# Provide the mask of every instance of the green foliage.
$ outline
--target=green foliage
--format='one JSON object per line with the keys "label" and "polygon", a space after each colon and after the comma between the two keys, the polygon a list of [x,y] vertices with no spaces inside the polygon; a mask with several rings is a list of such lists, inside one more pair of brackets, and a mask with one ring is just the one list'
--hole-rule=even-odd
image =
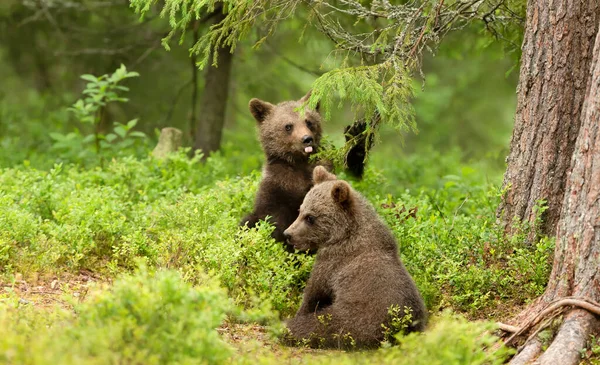
{"label": "green foliage", "polygon": [[193,288],[174,272],[164,271],[151,275],[143,270],[139,274],[122,278],[114,284],[110,291],[101,294],[77,309],[78,315],[76,325],[68,330],[67,334],[78,347],[77,352],[119,363],[174,364],[202,363],[209,364],[224,363],[230,354],[228,347],[223,343],[214,329],[225,320],[225,312],[230,305],[224,290],[220,289],[217,283],[203,275],[196,277],[197,287]]}
{"label": "green foliage", "polygon": [[87,74],[81,76],[82,79],[89,82],[82,94],[88,96],[84,99],[80,99],[69,109],[76,115],[80,122],[95,125],[99,124],[102,117],[102,113],[107,104],[113,102],[126,102],[129,100],[116,94],[120,91],[128,91],[128,88],[118,84],[125,79],[140,76],[135,72],[128,72],[125,66],[121,65],[111,76],[107,74],[97,77],[93,75]]}
{"label": "green foliage", "polygon": [[113,131],[109,133],[103,132],[102,125],[108,105],[114,102],[128,102],[127,98],[119,96],[119,92],[129,91],[127,87],[120,85],[123,80],[139,76],[138,72],[128,72],[125,66],[121,65],[112,75],[106,74],[98,77],[89,74],[81,75],[82,80],[88,81],[85,89],[82,93],[86,97],[76,101],[68,110],[72,112],[82,124],[92,125],[94,133],[87,135],[82,135],[77,129],[73,132],[66,134],[55,132],[48,134],[55,142],[52,147],[57,151],[64,153],[70,157],[80,161],[87,159],[89,152],[88,145],[93,144],[97,155],[103,155],[109,149],[114,155],[134,144],[134,138],[146,138],[145,133],[131,130],[136,126],[138,120],[134,119],[124,124],[115,122]]}
{"label": "green foliage", "polygon": [[173,271],[160,271],[152,274],[143,268],[137,274],[124,276],[115,282],[110,290],[97,293],[92,299],[76,307],[77,316],[72,316],[60,311],[50,317],[33,309],[0,304],[0,324],[5,332],[11,335],[0,338],[0,363],[50,364],[222,364],[231,356],[231,349],[219,337],[215,329],[224,321],[226,311],[232,308],[224,290],[212,279],[203,274],[197,278],[198,286],[193,287]]}
{"label": "green foliage", "polygon": [[[415,97],[412,101],[419,131],[418,135],[407,135],[405,144],[402,149],[406,153],[430,153],[429,147],[447,153],[458,146],[462,154],[468,158],[495,157],[494,163],[499,170],[504,170],[511,132],[514,122],[514,112],[516,108],[516,99],[515,88],[517,84],[518,71],[505,78],[503,70],[509,69],[514,61],[507,58],[499,43],[490,41],[476,26],[471,26],[458,33],[448,36],[440,46],[436,57],[425,57],[424,64],[425,80],[415,80]],[[382,130],[381,148],[393,148],[395,138],[392,133]]]}
{"label": "green foliage", "polygon": [[412,309],[408,307],[401,308],[397,305],[393,305],[388,308],[388,313],[390,320],[389,327],[384,324],[382,324],[384,335],[384,347],[392,343],[396,343],[396,337],[400,335],[404,335],[413,322],[412,313]]}
{"label": "green foliage", "polygon": [[[413,111],[409,103],[413,93],[410,77],[406,72],[395,74],[392,78],[388,78],[389,70],[385,65],[380,64],[371,66],[352,67],[336,69],[326,73],[315,81],[313,85],[314,90],[309,104],[313,108],[320,101],[325,114],[325,119],[330,119],[332,106],[335,99],[341,100],[339,106],[343,105],[342,101],[348,99],[355,108],[356,113],[362,112],[367,120],[372,119],[377,112],[383,120],[387,121],[400,131],[416,130]],[[369,124],[371,128],[367,130],[367,135],[373,134],[377,126]],[[387,83],[391,86],[384,87]]]}
{"label": "green foliage", "polygon": [[582,354],[582,360],[583,360],[582,364],[587,364],[596,365],[600,364],[600,337],[591,334],[587,347],[583,349]]}
{"label": "green foliage", "polygon": [[43,312],[29,305],[19,305],[19,299],[16,295],[5,298],[0,298],[0,326],[3,330],[3,336],[0,336],[0,364],[22,364],[26,365],[41,364],[53,364],[52,354],[48,352],[54,350],[51,346],[52,333],[51,328],[55,323],[71,319],[70,315],[63,310],[59,310]]}
{"label": "green foliage", "polygon": [[0,166],[5,167],[20,164],[25,160],[29,160],[39,165],[47,166],[48,157],[39,152],[46,152],[51,150],[53,141],[49,136],[51,132],[60,130],[64,122],[69,119],[69,113],[63,106],[70,101],[64,100],[60,97],[43,97],[31,90],[22,95],[18,102],[0,94],[0,148],[6,153],[0,153]]}
{"label": "green foliage", "polygon": [[[110,279],[136,268],[140,259],[150,268],[176,269],[186,282],[170,274],[142,273],[124,277],[112,290],[78,308],[76,317],[56,311],[43,321],[22,306],[0,316],[0,322],[9,334],[0,340],[0,356],[13,356],[4,362],[37,364],[74,362],[105,363],[110,359],[143,359],[160,363],[167,354],[154,345],[170,341],[161,335],[176,330],[162,321],[155,323],[147,313],[158,314],[165,305],[178,318],[197,314],[181,296],[167,296],[171,286],[202,289],[210,285],[205,273],[210,272],[227,292],[228,299],[216,293],[217,310],[208,312],[202,322],[228,311],[231,321],[268,323],[280,327],[279,320],[293,314],[301,301],[302,288],[310,272],[313,257],[286,253],[281,245],[270,238],[272,226],[264,222],[254,229],[240,229],[237,222],[250,210],[260,176],[255,170],[259,161],[258,152],[235,153],[237,146],[230,145],[200,165],[200,154],[190,160],[186,149],[163,160],[128,157],[112,159],[103,166],[85,170],[78,165],[59,164],[47,172],[24,164],[0,170],[0,277],[10,283],[18,272],[26,278],[45,273],[77,272],[85,268]],[[546,239],[529,246],[517,237],[509,241],[501,240],[501,230],[495,226],[495,210],[500,194],[497,187],[485,183],[488,178],[497,185],[500,176],[489,177],[480,165],[461,163],[459,153],[443,154],[432,152],[418,156],[382,161],[387,170],[379,170],[377,158],[361,180],[350,182],[372,202],[398,238],[401,256],[432,312],[448,307],[476,318],[495,317],[498,305],[522,304],[541,293],[548,277],[553,241]],[[486,359],[491,362],[504,358],[502,353],[492,355],[482,350],[489,343],[479,339],[485,327],[455,319],[434,320],[434,326],[422,337],[399,338],[400,346],[371,353],[306,359],[306,363],[411,363],[413,357],[459,364]],[[169,347],[168,356],[189,356],[185,342]],[[241,363],[257,363],[254,355],[242,355],[234,360]],[[152,336],[141,336],[148,320],[155,330]],[[265,363],[275,362],[274,354],[255,355]],[[204,322],[198,336],[214,329]],[[217,343],[214,354],[224,354],[228,351]],[[84,337],[102,345],[94,351]],[[401,319],[390,330],[390,334],[403,327]],[[78,343],[73,349],[65,349],[61,343]],[[9,303],[18,303],[18,298],[8,297]],[[120,338],[115,333],[132,333]],[[158,352],[157,358],[144,357]],[[51,355],[36,357],[30,353]]]}
{"label": "green foliage", "polygon": [[426,334],[414,333],[407,336],[398,338],[400,345],[390,350],[386,357],[387,361],[397,358],[401,358],[400,364],[448,365],[453,364],[475,365],[482,364],[503,364],[507,359],[511,351],[505,347],[501,347],[496,351],[489,349],[500,340],[489,333],[496,326],[491,323],[475,323],[467,321],[463,317],[444,314],[432,327]]}
{"label": "green foliage", "polygon": [[[168,42],[176,33],[181,32],[181,43],[186,32],[193,22],[201,22],[213,12],[224,12],[226,16],[224,20],[212,26],[196,42],[189,51],[201,55],[198,64],[203,69],[212,57],[212,65],[218,65],[217,50],[222,47],[229,47],[232,51],[253,32],[257,35],[254,47],[259,47],[279,29],[283,20],[292,17],[305,17],[308,24],[317,29],[331,41],[336,59],[332,62],[334,69],[323,74],[313,84],[313,93],[308,103],[313,107],[320,101],[327,119],[330,115],[334,99],[339,100],[339,106],[347,99],[357,115],[362,114],[369,126],[366,132],[367,138],[373,139],[381,123],[391,125],[402,131],[416,131],[413,110],[409,105],[413,94],[412,75],[417,70],[423,75],[421,68],[422,54],[425,49],[433,51],[444,36],[452,29],[463,29],[476,19],[481,18],[487,30],[498,38],[500,34],[512,41],[522,33],[520,26],[515,24],[523,7],[523,1],[507,2],[482,1],[472,12],[472,3],[457,1],[446,4],[442,1],[421,1],[396,4],[376,2],[347,2],[339,4],[327,1],[309,2],[281,0],[242,1],[236,0],[221,1],[209,0],[167,0],[162,5],[161,16],[169,19],[171,30],[162,42],[168,50]],[[150,11],[156,0],[130,0],[131,6],[143,16]],[[338,159],[350,146],[350,140],[342,151],[337,151]]]}
{"label": "green foliage", "polygon": [[[269,237],[272,226],[264,224],[250,230],[240,230],[237,225],[242,216],[250,211],[259,179],[257,172],[239,178],[239,165],[218,154],[210,157],[204,165],[197,164],[200,155],[190,161],[183,150],[166,160],[123,158],[111,161],[101,168],[82,170],[76,165],[58,165],[48,172],[24,166],[3,170],[0,176],[0,255],[0,267],[5,276],[13,273],[56,272],[89,269],[111,275],[136,266],[134,261],[141,256],[152,266],[178,268],[188,279],[200,272],[210,271],[217,275],[236,303],[249,309],[266,303],[284,315],[292,314],[300,302],[301,291],[310,271],[313,258],[301,255],[289,255]],[[398,160],[389,179],[383,172],[373,168],[367,170],[364,180],[352,184],[369,198],[389,224],[398,239],[403,260],[424,295],[428,308],[451,307],[478,317],[501,302],[521,303],[541,293],[547,280],[553,241],[546,239],[529,246],[517,237],[510,241],[502,240],[501,229],[495,226],[495,208],[499,200],[498,188],[486,186],[477,170],[460,164],[456,156],[446,155],[440,163],[439,156],[417,161],[430,169],[414,169],[415,160]],[[424,183],[421,187],[407,190],[394,181],[408,181]]]}
{"label": "green foliage", "polygon": [[439,182],[442,186],[433,190],[423,189],[416,195],[407,191],[395,198],[390,196],[379,200],[380,211],[396,235],[404,262],[415,279],[429,307],[438,305],[444,307],[451,303],[452,307],[476,316],[485,308],[490,308],[511,300],[516,304],[543,293],[550,270],[550,260],[554,245],[552,240],[544,239],[530,246],[525,243],[526,231],[508,241],[504,239],[502,228],[495,225],[495,210],[499,202],[500,192],[494,188],[470,185],[469,181],[476,172],[464,167],[460,175],[444,175]]}
{"label": "green foliage", "polygon": [[[338,99],[341,107],[343,100],[349,100],[357,113],[361,112],[366,120],[371,120],[377,111],[381,119],[402,130],[416,130],[412,110],[408,105],[413,92],[410,75],[412,71],[410,67],[399,66],[400,61],[396,60],[367,65],[356,66],[347,56],[341,63],[341,67],[326,73],[317,79],[313,85],[314,90],[309,103],[313,108],[320,101],[326,118],[330,118],[334,99]],[[164,3],[160,15],[168,17],[172,30],[162,42],[168,50],[168,41],[178,32],[182,32],[181,42],[191,22],[200,19],[214,11],[227,13],[224,21],[211,27],[191,48],[191,52],[201,55],[198,65],[202,68],[207,65],[212,54],[214,66],[218,62],[216,49],[223,46],[231,48],[232,53],[236,48],[237,44],[247,36],[259,21],[265,33],[253,46],[258,47],[274,32],[283,16],[289,17],[295,14],[301,2],[293,1],[280,2],[276,1],[231,1],[195,0],[191,2],[179,0],[169,0]],[[135,11],[143,15],[150,11],[151,6],[156,0],[131,0],[130,2]],[[375,133],[379,124],[374,122],[366,132],[369,136]],[[321,19],[318,11],[313,7],[307,16]],[[392,23],[397,31],[404,23],[397,17]],[[383,36],[377,40],[384,40]]]}
{"label": "green foliage", "polygon": [[[489,333],[496,327],[493,323],[479,322],[470,322],[459,316],[446,312],[433,318],[431,324],[425,333],[412,333],[406,336],[397,335],[398,346],[383,348],[377,351],[369,352],[322,354],[318,356],[304,358],[302,363],[323,365],[330,364],[375,364],[408,365],[475,365],[503,364],[513,351],[501,345],[498,338]],[[494,345],[499,345],[497,349],[493,349]],[[269,363],[268,356],[264,362]]]}
{"label": "green foliage", "polygon": [[288,255],[281,245],[269,238],[271,227],[264,225],[257,230],[240,231],[237,225],[242,215],[250,210],[258,180],[257,174],[244,178],[225,178],[237,174],[235,166],[228,165],[229,171],[220,171],[225,160],[217,156],[209,158],[205,165],[199,165],[197,159],[189,160],[184,150],[164,161],[148,158],[142,161],[131,158],[111,162],[101,169],[82,171],[76,166],[58,165],[49,172],[23,168],[7,170],[0,175],[0,180],[5,189],[0,194],[0,204],[5,214],[0,215],[0,266],[5,273],[17,270],[22,272],[74,270],[88,268],[114,274],[125,268],[135,267],[135,257],[143,257],[153,264],[180,268],[187,276],[194,277],[197,272],[210,270],[215,271],[237,302],[251,307],[259,297],[270,301],[276,310],[289,314],[296,304],[311,267],[312,257]]}
{"label": "green foliage", "polygon": [[[4,330],[0,341],[0,364],[21,364],[40,365],[60,363],[69,364],[143,363],[148,364],[214,364],[226,361],[236,364],[251,364],[298,363],[298,353],[283,349],[273,353],[262,347],[242,350],[232,357],[231,349],[218,338],[214,327],[219,325],[223,317],[222,304],[227,302],[222,291],[210,280],[204,277],[204,287],[189,287],[176,273],[167,271],[151,275],[144,273],[124,277],[116,282],[117,288],[102,294],[79,308],[79,318],[59,310],[49,312],[10,303],[0,305],[0,324]],[[305,364],[323,365],[330,364],[379,364],[402,365],[437,364],[449,365],[502,364],[510,353],[507,348],[490,349],[500,341],[489,333],[495,328],[493,323],[468,322],[461,316],[445,313],[433,319],[427,333],[398,336],[399,345],[369,352],[306,353],[300,361]],[[164,333],[172,335],[162,339]],[[141,292],[140,298],[133,294]]]}
{"label": "green foliage", "polygon": [[[127,2],[99,8],[87,0],[74,8],[64,1],[56,1],[48,11],[58,22],[60,28],[35,15],[45,13],[40,3],[24,6],[17,0],[7,13],[0,50],[0,77],[5,87],[0,92],[0,146],[11,153],[0,154],[0,166],[12,166],[28,159],[33,166],[49,169],[55,162],[78,162],[90,167],[100,163],[91,146],[84,154],[90,158],[79,158],[78,143],[67,141],[74,148],[50,149],[55,142],[48,134],[57,133],[79,140],[94,132],[88,124],[83,125],[66,114],[62,106],[73,104],[86,83],[77,76],[82,73],[111,74],[119,63],[133,66],[145,77],[126,79],[133,96],[129,102],[109,105],[104,131],[111,134],[114,121],[140,120],[135,129],[149,135],[149,141],[137,140],[134,146],[117,154],[143,156],[156,139],[154,131],[169,125],[184,130],[184,144],[189,145],[189,114],[191,97],[189,52],[193,19],[189,26],[176,32],[186,36],[182,47],[175,47],[169,52],[159,52],[150,47],[148,36],[161,37],[171,29],[167,19],[160,19],[158,15],[164,1],[151,8],[142,21],[128,8]],[[422,80],[408,82],[416,97],[408,104],[398,104],[409,117],[414,106],[419,135],[405,131],[405,144],[399,146],[397,134],[386,128],[380,131],[379,146],[387,151],[397,146],[392,155],[411,153],[425,146],[444,151],[459,146],[468,157],[479,157],[507,145],[512,125],[517,71],[507,81],[501,76],[512,65],[496,42],[480,27],[485,23],[476,21],[467,28],[446,37],[434,54],[423,53],[422,68],[427,80],[421,93]],[[371,62],[362,63],[337,51],[329,38],[319,31],[308,7],[301,5],[296,8],[293,17],[285,16],[260,48],[251,50],[252,45],[265,34],[266,22],[259,21],[246,38],[239,42],[231,78],[236,91],[229,96],[224,143],[234,143],[240,147],[235,152],[259,149],[250,132],[256,127],[246,106],[250,98],[257,97],[274,102],[299,98],[309,89],[317,77],[333,70],[349,74],[352,67],[370,66]],[[326,132],[338,146],[343,145],[342,128],[357,118],[345,104],[353,104],[348,96],[343,109],[335,108],[342,96],[334,89],[329,89],[331,119],[325,125]],[[367,106],[361,92],[349,91],[358,102],[357,114]],[[502,6],[490,19],[505,19]],[[104,160],[110,160],[117,151],[106,150]],[[505,151],[498,155],[497,164],[503,167]],[[368,21],[362,22],[355,29],[368,30]],[[30,43],[21,41],[20,34],[29,34]],[[203,7],[199,15],[203,21],[208,15]],[[406,129],[411,129],[412,119],[406,118]],[[209,28],[200,24],[200,36]],[[198,83],[198,91],[202,93],[202,82]],[[523,32],[519,27],[511,27],[516,31]],[[116,30],[114,24],[123,25]],[[41,87],[47,81],[49,87]],[[472,52],[475,47],[480,54]]]}

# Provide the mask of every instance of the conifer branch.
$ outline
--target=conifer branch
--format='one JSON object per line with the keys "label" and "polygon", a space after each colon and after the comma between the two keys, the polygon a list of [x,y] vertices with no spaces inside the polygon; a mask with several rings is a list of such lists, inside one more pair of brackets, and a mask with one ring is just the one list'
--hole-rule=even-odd
{"label": "conifer branch", "polygon": [[[229,47],[233,51],[239,42],[253,32],[261,35],[254,47],[260,46],[272,34],[283,20],[296,16],[299,6],[308,11],[307,21],[330,39],[337,51],[344,56],[338,68],[325,73],[314,82],[310,105],[315,106],[319,100],[327,117],[335,98],[337,102],[348,100],[357,112],[364,114],[364,120],[372,120],[376,112],[380,115],[382,123],[388,123],[402,130],[416,130],[410,100],[413,94],[412,77],[416,72],[422,74],[421,59],[425,48],[433,52],[440,41],[451,31],[463,28],[475,20],[481,20],[489,30],[494,28],[494,21],[510,19],[515,13],[510,10],[509,0],[411,0],[397,5],[385,0],[374,0],[367,2],[351,0],[259,0],[250,2],[245,0],[165,0],[160,14],[168,18],[173,30],[164,40],[165,48],[176,31],[185,29],[189,23],[222,6],[227,13],[223,21],[214,25],[193,45],[192,52],[199,55],[198,62],[201,67],[205,67],[210,57],[221,47]],[[130,0],[131,6],[142,15],[148,13],[157,0]]]}

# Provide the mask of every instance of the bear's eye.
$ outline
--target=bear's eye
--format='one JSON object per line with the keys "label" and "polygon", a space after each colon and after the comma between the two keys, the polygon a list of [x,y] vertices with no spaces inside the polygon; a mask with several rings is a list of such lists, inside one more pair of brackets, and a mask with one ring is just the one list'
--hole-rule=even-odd
{"label": "bear's eye", "polygon": [[310,120],[305,120],[306,125],[309,129],[312,128],[313,124]]}
{"label": "bear's eye", "polygon": [[307,215],[305,218],[307,223],[310,225],[313,225],[315,221],[315,217],[310,215]]}
{"label": "bear's eye", "polygon": [[288,124],[285,126],[285,130],[288,132],[290,132],[292,130],[293,126],[292,124]]}

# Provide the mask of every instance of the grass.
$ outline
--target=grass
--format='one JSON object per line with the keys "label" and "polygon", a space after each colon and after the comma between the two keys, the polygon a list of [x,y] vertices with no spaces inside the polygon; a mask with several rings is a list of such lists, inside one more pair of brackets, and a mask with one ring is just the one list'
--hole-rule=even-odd
{"label": "grass", "polygon": [[433,152],[382,164],[375,159],[362,181],[350,181],[353,186],[367,196],[392,229],[399,242],[402,260],[415,280],[433,316],[433,324],[426,334],[399,339],[400,346],[364,353],[343,353],[281,347],[275,339],[284,319],[295,313],[314,258],[288,253],[268,236],[273,228],[266,223],[253,230],[242,230],[236,225],[243,214],[250,210],[260,176],[255,169],[261,160],[256,153],[240,154],[230,145],[203,164],[188,159],[184,151],[164,161],[149,158],[117,157],[96,168],[64,163],[47,170],[34,168],[24,163],[0,171],[0,322],[7,333],[0,342],[0,363],[221,363],[225,362],[348,363],[437,363],[452,364],[495,363],[505,358],[507,353],[484,351],[492,343],[487,322],[470,322],[465,319],[498,320],[506,317],[543,291],[549,272],[553,242],[545,239],[532,246],[522,245],[519,237],[505,242],[495,224],[495,209],[499,199],[499,174],[491,178],[476,164],[463,164],[457,154],[440,155]]}

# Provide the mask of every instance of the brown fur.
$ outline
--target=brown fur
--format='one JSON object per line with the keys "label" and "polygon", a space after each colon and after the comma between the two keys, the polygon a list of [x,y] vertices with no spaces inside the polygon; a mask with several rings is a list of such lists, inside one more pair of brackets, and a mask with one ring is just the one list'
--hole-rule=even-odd
{"label": "brown fur", "polygon": [[[318,152],[322,133],[321,124],[321,116],[318,110],[305,109],[303,115],[295,109],[303,105],[310,96],[310,92],[298,101],[288,101],[276,105],[257,99],[252,99],[249,104],[249,108],[259,125],[260,140],[266,157],[266,162],[263,169],[263,175],[256,198],[253,212],[244,218],[240,224],[254,227],[257,222],[270,216],[275,228],[272,236],[279,241],[284,242],[283,232],[297,217],[299,208],[306,194],[312,186],[312,174],[315,164],[309,162],[310,155]],[[313,147],[313,152],[309,154],[304,152],[304,148],[309,145]],[[306,136],[312,138],[312,142],[305,143]],[[286,131],[286,126],[291,129]]]}
{"label": "brown fur", "polygon": [[424,329],[427,319],[427,312],[422,299],[411,277],[400,260],[396,241],[392,233],[365,198],[351,188],[347,182],[340,180],[319,166],[314,171],[315,186],[307,194],[301,206],[298,218],[284,233],[289,243],[299,250],[317,249],[316,260],[304,293],[303,302],[295,317],[288,321],[287,325],[291,336],[296,340],[306,339],[312,347],[351,347],[351,342],[359,348],[378,346],[384,338],[382,324],[390,327],[388,309],[393,305],[412,310],[412,324],[407,331],[420,331]]}

